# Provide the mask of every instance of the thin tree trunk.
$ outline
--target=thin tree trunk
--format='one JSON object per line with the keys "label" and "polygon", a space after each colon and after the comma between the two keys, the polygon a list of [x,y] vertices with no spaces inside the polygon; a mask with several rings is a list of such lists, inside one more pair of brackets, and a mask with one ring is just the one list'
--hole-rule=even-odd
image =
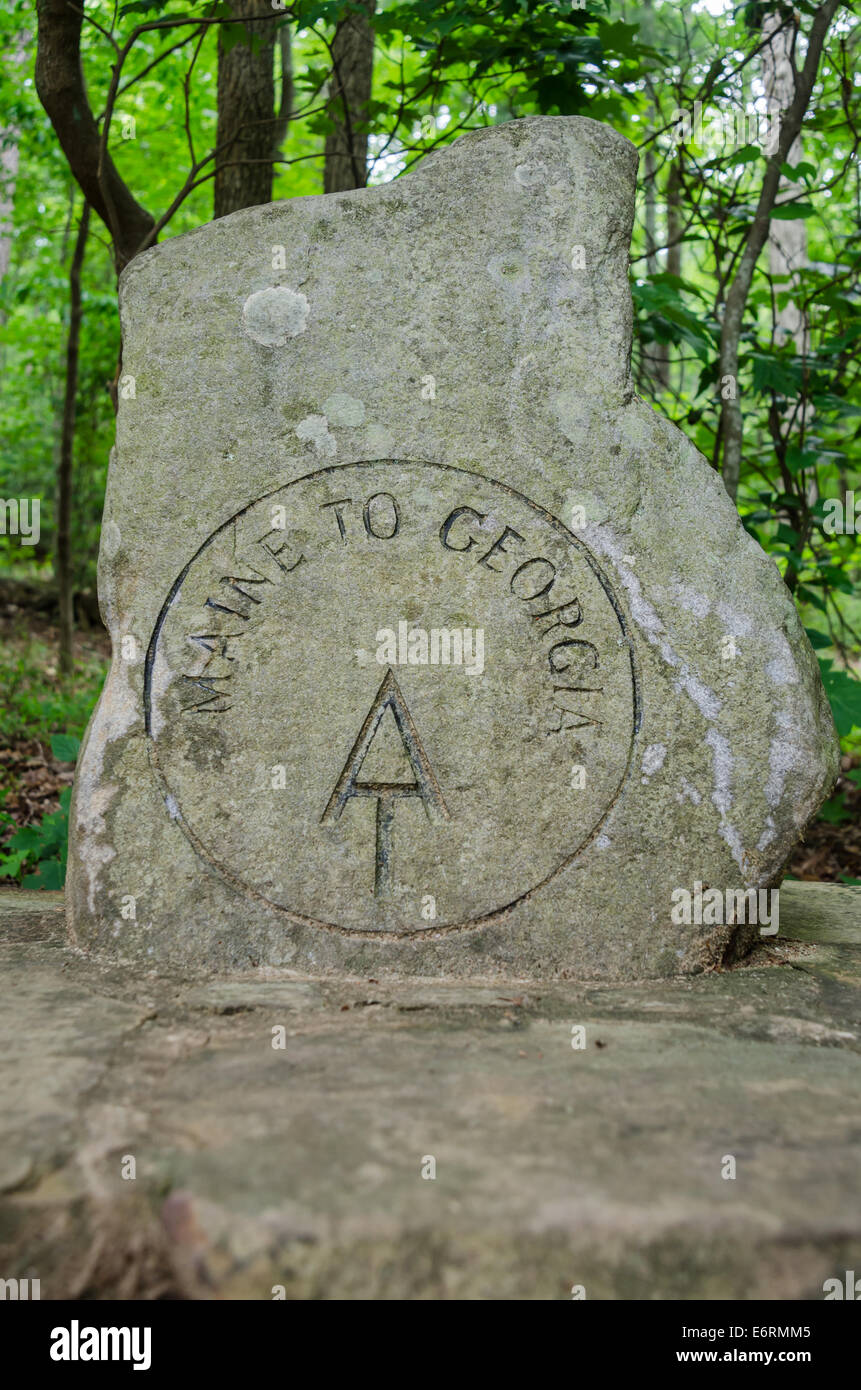
{"label": "thin tree trunk", "polygon": [[367,154],[368,150],[367,107],[371,97],[374,48],[374,35],[371,23],[375,10],[375,0],[357,0],[365,14],[350,10],[337,26],[332,46],[332,76],[330,86],[330,114],[336,125],[325,141],[324,192],[330,193],[365,187],[367,180]]}
{"label": "thin tree trunk", "polygon": [[722,326],[719,365],[721,384],[725,388],[720,424],[723,447],[723,479],[728,494],[735,502],[740,474],[743,442],[743,420],[738,388],[738,356],[743,317],[756,265],[768,237],[771,216],[779,188],[781,167],[798,135],[811,98],[826,35],[841,0],[826,0],[815,12],[809,35],[804,65],[794,84],[794,98],[782,121],[776,150],[769,158],[754,218],[732,282],[727,293]]}
{"label": "thin tree trunk", "polygon": [[[682,176],[681,167],[682,155],[680,151],[676,158],[671,162],[668,170],[665,195],[666,201],[667,254],[666,269],[669,274],[682,278],[682,239],[684,225],[682,199]],[[683,390],[685,368],[683,362],[677,365],[678,392]],[[668,369],[668,385],[670,380]]]}
{"label": "thin tree trunk", "polygon": [[[657,215],[656,160],[653,146],[648,147],[645,159],[644,196],[645,201],[644,212],[647,272],[651,276],[657,275],[660,269],[657,253]],[[666,387],[669,381],[669,366],[668,345],[655,340],[644,345],[643,356],[643,367],[659,387]]]}
{"label": "thin tree trunk", "polygon": [[[762,76],[769,113],[782,113],[790,106],[794,93],[793,74],[791,56],[793,29],[785,25],[781,14],[777,11],[765,16],[762,28],[763,39],[768,41],[761,54]],[[803,219],[791,220],[778,220],[772,223],[769,232],[769,263],[772,276],[797,281],[798,272],[808,264],[806,223]],[[807,349],[808,327],[805,315],[791,299],[776,315],[776,339],[778,346],[792,339],[799,354],[804,355]],[[797,197],[802,190],[802,184],[781,177],[778,203]],[[801,160],[804,153],[800,133],[788,153],[788,161],[794,168]],[[778,293],[785,292],[788,285],[778,286]]]}
{"label": "thin tree trunk", "polygon": [[35,72],[36,87],[41,102],[50,119],[71,170],[85,197],[109,230],[113,241],[117,270],[121,270],[152,234],[154,219],[137,201],[117,171],[109,152],[102,159],[101,134],[88,101],[80,50],[83,8],[66,0],[37,0],[38,38]]}
{"label": "thin tree trunk", "polygon": [[276,131],[274,71],[274,48],[276,37],[269,0],[231,0],[231,10],[237,21],[244,23],[246,32],[243,40],[228,48],[223,37],[219,37],[217,97],[218,106],[216,171],[214,181],[214,218],[219,218],[242,208],[270,202],[272,194],[274,144]]}
{"label": "thin tree trunk", "polygon": [[[19,165],[19,147],[20,131],[13,123],[0,128],[0,282],[5,276],[9,269],[14,229],[13,223],[14,197]],[[20,68],[25,61],[30,34],[22,32],[13,41],[13,54],[10,64],[10,69]]]}
{"label": "thin tree trunk", "polygon": [[681,178],[679,166],[681,154],[670,165],[668,173],[666,191],[667,227],[667,272],[680,278],[682,271],[682,249],[683,219],[681,195]]}
{"label": "thin tree trunk", "polygon": [[279,109],[274,129],[273,150],[275,157],[280,156],[286,140],[293,111],[294,91],[291,32],[289,26],[284,25],[278,29],[278,41],[281,75]]}
{"label": "thin tree trunk", "polygon": [[[657,185],[657,163],[654,143],[650,143],[647,148],[644,164],[644,214],[647,274],[653,276],[659,273],[657,218],[658,190]],[[645,371],[659,387],[665,388],[669,383],[669,345],[655,340],[643,346],[643,366]],[[642,0],[641,34],[646,42],[655,43],[655,19],[651,0]],[[646,86],[651,104],[651,118],[654,126],[659,122],[653,82],[648,78]]]}
{"label": "thin tree trunk", "polygon": [[70,537],[71,531],[72,479],[81,318],[82,310],[81,274],[85,253],[90,211],[89,204],[84,201],[69,275],[70,293],[70,314],[67,344],[65,386],[58,473],[58,502],[55,571],[60,611],[60,636],[59,659],[61,672],[69,673],[72,667],[73,598]]}

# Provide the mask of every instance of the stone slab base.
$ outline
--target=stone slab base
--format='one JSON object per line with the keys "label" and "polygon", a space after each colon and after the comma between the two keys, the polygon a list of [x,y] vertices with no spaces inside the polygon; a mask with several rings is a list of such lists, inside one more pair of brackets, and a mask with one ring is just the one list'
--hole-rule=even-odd
{"label": "stone slab base", "polygon": [[588,1299],[823,1299],[823,1282],[861,1268],[858,1097],[861,1092],[861,889],[789,883],[781,889],[781,933],[739,967],[675,981],[606,985],[317,979],[284,973],[202,982],[100,968],[65,947],[61,894],[0,893],[0,958],[3,979],[0,1174],[0,1276],[40,1279],[42,1299],[271,1299],[280,1285],[289,1299],[568,1299],[579,1284]]}

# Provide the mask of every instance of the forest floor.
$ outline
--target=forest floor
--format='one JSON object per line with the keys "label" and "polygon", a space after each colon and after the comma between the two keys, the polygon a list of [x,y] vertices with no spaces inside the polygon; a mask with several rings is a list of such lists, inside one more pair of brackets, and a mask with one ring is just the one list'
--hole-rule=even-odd
{"label": "forest floor", "polygon": [[[101,625],[91,625],[74,636],[74,673],[66,680],[60,676],[57,659],[59,634],[55,615],[40,601],[35,605],[28,587],[10,589],[0,585],[0,852],[20,826],[37,824],[44,816],[58,810],[61,792],[73,782],[74,765],[56,760],[51,751],[51,734],[68,733],[81,737],[102,683],[110,657],[110,642]],[[836,790],[795,850],[787,870],[795,879],[861,883],[861,786],[847,776],[861,764],[861,759],[844,757]],[[0,870],[0,885],[15,886]]]}
{"label": "forest floor", "polygon": [[820,816],[808,828],[805,838],[796,847],[787,870],[793,877],[804,880],[861,883],[861,787],[846,775],[859,767],[861,759],[842,757],[840,778],[832,796],[822,809]]}
{"label": "forest floor", "polygon": [[[0,590],[0,853],[21,826],[38,824],[46,816],[58,810],[61,792],[73,782],[74,763],[58,761],[51,752],[51,735],[61,732],[81,737],[103,681],[110,655],[110,640],[100,624],[75,632],[73,645],[74,669],[68,678],[60,674],[58,660],[59,633],[55,614],[45,607],[35,587],[1,585]],[[0,884],[14,887],[15,880],[5,877],[0,868]]]}

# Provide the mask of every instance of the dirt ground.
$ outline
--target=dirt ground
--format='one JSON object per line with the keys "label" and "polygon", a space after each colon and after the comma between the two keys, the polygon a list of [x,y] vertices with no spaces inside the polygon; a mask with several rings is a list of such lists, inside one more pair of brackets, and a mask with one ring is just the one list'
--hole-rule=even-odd
{"label": "dirt ground", "polygon": [[[0,737],[0,809],[12,818],[12,825],[0,823],[0,849],[12,837],[18,827],[38,823],[45,815],[58,810],[60,793],[73,782],[74,765],[59,762],[52,756],[49,737],[29,736],[23,728],[18,736]],[[34,646],[44,646],[50,655],[44,669],[46,691],[56,694],[60,687],[57,660],[59,634],[55,615],[38,589],[29,585],[4,585],[0,586],[0,643],[3,659],[0,669],[0,709],[10,701],[5,679],[19,657],[27,660]],[[89,625],[74,634],[75,668],[91,671],[101,663],[106,669],[110,653],[109,638],[101,625]],[[0,883],[11,887],[13,882],[0,876]]]}
{"label": "dirt ground", "polygon": [[797,846],[789,865],[789,872],[797,878],[805,880],[832,881],[861,880],[861,788],[847,778],[846,774],[859,766],[860,759],[842,758],[840,779],[835,790],[835,796],[844,793],[844,809],[849,813],[849,818],[836,824],[819,819],[810,826],[803,842]]}

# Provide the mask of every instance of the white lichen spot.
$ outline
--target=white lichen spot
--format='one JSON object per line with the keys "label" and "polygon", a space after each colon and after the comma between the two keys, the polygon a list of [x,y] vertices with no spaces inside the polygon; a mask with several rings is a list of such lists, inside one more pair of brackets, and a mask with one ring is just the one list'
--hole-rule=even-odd
{"label": "white lichen spot", "polygon": [[121,548],[122,538],[119,526],[113,519],[109,519],[102,526],[100,543],[101,553],[106,559],[113,559]]}
{"label": "white lichen spot", "polygon": [[663,765],[667,752],[666,746],[659,743],[646,746],[642,761],[642,771],[648,777],[657,772]]}
{"label": "white lichen spot", "polygon": [[697,618],[704,619],[710,611],[711,605],[710,599],[675,577],[670,583],[670,587],[674,600],[679,607],[694,614]]}
{"label": "white lichen spot", "polygon": [[688,664],[683,662],[679,678],[674,684],[674,688],[685,692],[692,699],[706,719],[711,720],[717,719],[722,708],[722,704],[718,697],[695,675],[691,673]]}
{"label": "white lichen spot", "polygon": [[769,748],[769,774],[765,787],[765,798],[769,806],[776,808],[782,799],[786,779],[791,771],[803,769],[806,762],[804,750],[799,747],[789,716],[781,710],[776,717],[776,721],[783,731],[771,738]]}
{"label": "white lichen spot", "polygon": [[254,293],[247,298],[244,304],[242,314],[244,328],[250,337],[259,344],[270,347],[280,346],[305,331],[310,307],[305,295],[285,287],[272,287]]}
{"label": "white lichen spot", "polygon": [[87,902],[90,913],[96,913],[96,896],[100,872],[115,856],[115,849],[103,839],[108,832],[104,817],[118,789],[117,785],[102,781],[104,758],[109,745],[127,734],[140,719],[138,699],[130,684],[129,663],[116,659],[112,663],[99,703],[98,710],[76,770],[76,827],[78,834],[78,853],[87,878]]}
{"label": "white lichen spot", "polygon": [[337,451],[336,439],[330,434],[326,415],[311,415],[304,418],[296,427],[295,432],[298,438],[304,442],[313,444],[316,453],[324,457],[334,457]]}
{"label": "white lichen spot", "polygon": [[514,171],[514,176],[519,185],[528,191],[532,191],[545,187],[549,180],[550,174],[547,166],[541,160],[534,160],[518,165]]}
{"label": "white lichen spot", "polygon": [[603,833],[596,838],[595,843],[596,848],[601,850],[609,848],[611,846],[612,842],[609,836]]}
{"label": "white lichen spot", "polygon": [[173,674],[165,657],[163,649],[164,644],[158,644],[156,648],[155,657],[152,668],[150,683],[150,728],[153,739],[158,740],[165,722],[161,712],[162,701],[173,680]]}
{"label": "white lichen spot", "polygon": [[716,729],[712,728],[707,731],[705,741],[713,749],[714,788],[712,799],[722,816],[726,816],[732,807],[733,801],[731,788],[732,784],[732,760],[728,738]]}
{"label": "white lichen spot", "polygon": [[737,637],[743,637],[749,635],[753,627],[751,619],[746,615],[737,611],[725,602],[721,601],[716,606],[716,611],[722,622],[726,631]]}
{"label": "white lichen spot", "polygon": [[764,851],[776,838],[776,831],[773,818],[769,815],[766,819],[764,830],[757,845],[757,851]]}
{"label": "white lichen spot", "polygon": [[165,804],[172,820],[180,819],[181,815],[179,806],[174,796],[169,792],[165,797]]}
{"label": "white lichen spot", "polygon": [[689,800],[695,805],[699,805],[702,799],[702,795],[696,786],[689,782],[686,778],[682,778],[682,790],[677,794],[676,800],[682,804],[685,800]]}
{"label": "white lichen spot", "polygon": [[391,432],[381,426],[372,425],[367,427],[364,435],[368,457],[382,459],[396,456],[394,445],[394,437]]}
{"label": "white lichen spot", "polygon": [[674,689],[685,692],[693,701],[707,720],[712,721],[719,716],[722,706],[720,699],[691,670],[687,662],[682,662],[669,641],[665,625],[653,607],[644,596],[639,578],[623,560],[629,549],[614,537],[609,526],[590,522],[581,530],[587,545],[612,561],[627,592],[632,615],[637,624],[644,632],[649,642],[658,649],[665,663],[679,671]]}
{"label": "white lichen spot", "polygon": [[712,726],[707,732],[705,741],[713,749],[714,787],[711,799],[720,814],[719,833],[731,850],[734,859],[744,873],[745,865],[745,854],[739,833],[727,818],[733,804],[732,789],[732,774],[733,762],[729,741],[725,735]]}
{"label": "white lichen spot", "polygon": [[324,401],[322,409],[330,424],[337,427],[354,428],[363,424],[365,417],[365,406],[362,400],[345,393],[333,393]]}
{"label": "white lichen spot", "polygon": [[799,674],[789,643],[783,633],[772,634],[772,643],[775,649],[775,654],[766,666],[766,673],[773,682],[778,685],[795,685],[799,683]]}

